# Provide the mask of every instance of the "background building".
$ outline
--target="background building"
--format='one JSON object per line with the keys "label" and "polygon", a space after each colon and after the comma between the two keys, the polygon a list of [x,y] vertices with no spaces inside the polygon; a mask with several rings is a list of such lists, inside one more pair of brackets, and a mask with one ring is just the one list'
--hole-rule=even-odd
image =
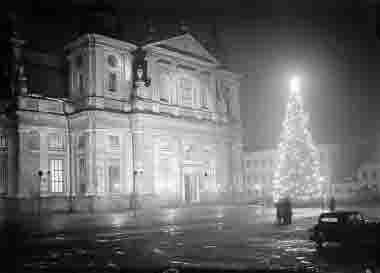
{"label": "background building", "polygon": [[[356,198],[361,191],[361,198],[370,197],[371,193],[365,188],[376,189],[380,182],[379,163],[372,159],[372,155],[375,154],[375,144],[371,141],[365,141],[354,139],[352,141],[342,144],[321,144],[317,145],[319,152],[319,157],[321,165],[321,174],[326,180],[328,187],[328,199],[331,195],[340,200]],[[273,174],[276,168],[276,150],[269,149],[245,153],[245,182],[251,199],[267,200],[271,200],[272,190],[271,191]]]}

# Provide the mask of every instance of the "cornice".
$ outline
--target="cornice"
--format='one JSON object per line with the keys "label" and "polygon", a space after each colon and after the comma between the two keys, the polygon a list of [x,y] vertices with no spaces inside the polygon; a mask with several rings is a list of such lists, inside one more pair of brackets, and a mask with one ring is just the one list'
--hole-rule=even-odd
{"label": "cornice", "polygon": [[74,41],[69,43],[69,44],[64,47],[64,50],[70,51],[76,48],[86,46],[94,46],[98,45],[102,46],[106,46],[119,49],[125,51],[132,51],[137,50],[138,46],[131,43],[119,40],[102,35],[93,33],[91,34],[86,34],[80,37]]}
{"label": "cornice", "polygon": [[202,58],[196,57],[196,55],[192,56],[193,55],[186,55],[183,53],[176,52],[168,49],[156,46],[144,46],[143,49],[147,51],[147,54],[156,54],[159,56],[175,58],[175,59],[185,61],[210,68],[214,68],[218,67],[219,64],[214,62],[211,60],[207,61]]}
{"label": "cornice", "polygon": [[243,74],[239,74],[225,69],[217,68],[216,70],[216,74],[220,75],[223,79],[224,80],[231,80],[239,82],[242,79],[247,75]]}

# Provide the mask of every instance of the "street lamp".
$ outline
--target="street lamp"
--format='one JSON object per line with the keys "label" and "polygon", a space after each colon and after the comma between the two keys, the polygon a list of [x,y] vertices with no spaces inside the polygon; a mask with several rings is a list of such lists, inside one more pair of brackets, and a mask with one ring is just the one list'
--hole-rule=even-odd
{"label": "street lamp", "polygon": [[131,201],[131,207],[132,207],[134,211],[134,215],[136,218],[136,215],[138,203],[137,191],[136,178],[137,175],[141,175],[143,174],[143,170],[141,169],[135,169],[133,172],[133,191]]}
{"label": "street lamp", "polygon": [[43,171],[41,170],[39,170],[37,174],[38,174],[39,178],[38,191],[37,190],[38,198],[38,215],[40,215],[41,209],[41,191]]}

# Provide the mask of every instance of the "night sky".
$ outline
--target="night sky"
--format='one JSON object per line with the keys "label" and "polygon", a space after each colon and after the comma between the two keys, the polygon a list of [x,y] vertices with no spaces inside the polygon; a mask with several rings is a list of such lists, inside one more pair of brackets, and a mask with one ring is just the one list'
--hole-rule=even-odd
{"label": "night sky", "polygon": [[[112,5],[121,19],[120,29],[123,39],[131,41],[138,40],[146,34],[146,25],[150,20],[160,33],[176,25],[183,18],[193,33],[234,71],[246,75],[242,81],[241,96],[242,116],[245,128],[247,149],[252,150],[260,148],[275,147],[278,140],[285,109],[288,91],[288,82],[291,75],[297,74],[301,77],[303,97],[306,109],[310,114],[312,134],[317,143],[337,143],[347,141],[352,137],[365,137],[373,135],[379,126],[377,121],[380,116],[380,89],[380,78],[379,41],[376,35],[375,1],[354,1],[350,0],[336,1],[295,0],[289,1],[262,0],[256,1],[218,1],[214,0],[170,1],[110,1],[102,1]],[[59,38],[70,39],[70,34],[65,35],[64,28],[75,28],[74,20],[70,20],[70,11],[64,9],[68,2],[39,1],[44,8],[42,13],[35,1],[29,1],[34,3],[32,7],[25,7],[21,10],[38,21],[35,25],[28,23],[29,29],[26,34],[28,38],[43,47],[49,44],[44,42],[44,37],[51,41],[52,46],[45,50],[53,50],[62,43]],[[92,0],[72,0],[74,4],[96,2]],[[56,24],[45,24],[52,19]]]}

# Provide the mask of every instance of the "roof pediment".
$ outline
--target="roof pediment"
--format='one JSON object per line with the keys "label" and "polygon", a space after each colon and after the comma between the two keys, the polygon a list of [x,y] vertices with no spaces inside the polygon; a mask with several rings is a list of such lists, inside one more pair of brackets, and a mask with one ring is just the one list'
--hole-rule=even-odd
{"label": "roof pediment", "polygon": [[216,65],[220,64],[218,60],[196,39],[190,34],[184,34],[182,35],[173,37],[168,39],[155,42],[148,44],[142,48],[147,49],[154,49],[158,51],[163,51],[170,52],[175,55],[181,55],[186,58],[190,58],[195,59],[199,61],[208,63]]}

